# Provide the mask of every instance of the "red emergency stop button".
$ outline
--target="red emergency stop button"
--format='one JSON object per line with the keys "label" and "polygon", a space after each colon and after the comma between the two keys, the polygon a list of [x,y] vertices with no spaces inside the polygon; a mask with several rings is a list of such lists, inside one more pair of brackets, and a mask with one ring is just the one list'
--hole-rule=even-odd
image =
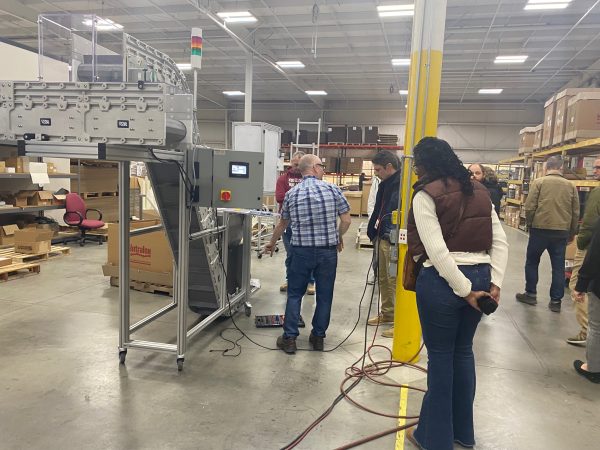
{"label": "red emergency stop button", "polygon": [[231,201],[231,191],[229,190],[221,190],[220,193],[220,197],[221,201],[227,202]]}

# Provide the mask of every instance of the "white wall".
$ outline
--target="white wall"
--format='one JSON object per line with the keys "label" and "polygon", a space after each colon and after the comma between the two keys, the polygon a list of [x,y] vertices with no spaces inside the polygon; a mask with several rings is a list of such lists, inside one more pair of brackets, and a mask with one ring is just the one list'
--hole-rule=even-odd
{"label": "white wall", "polygon": [[[3,62],[0,66],[0,80],[37,80],[39,72],[38,67],[38,54],[33,52],[4,43],[0,41],[0,60]],[[59,61],[44,57],[42,63],[44,66],[44,79],[47,81],[63,81],[68,80],[69,76],[68,69],[68,64]]]}

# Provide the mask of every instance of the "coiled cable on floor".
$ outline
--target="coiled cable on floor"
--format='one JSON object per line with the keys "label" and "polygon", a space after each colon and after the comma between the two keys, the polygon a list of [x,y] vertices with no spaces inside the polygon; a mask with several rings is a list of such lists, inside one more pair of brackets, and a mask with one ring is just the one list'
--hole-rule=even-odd
{"label": "coiled cable on floor", "polygon": [[[386,375],[393,369],[400,367],[409,367],[427,374],[427,370],[419,365],[412,363],[422,351],[424,344],[422,344],[416,354],[407,362],[394,361],[390,347],[374,343],[380,326],[377,324],[370,344],[368,346],[368,322],[365,323],[363,354],[350,366],[345,371],[345,377],[340,385],[340,393],[326,410],[299,435],[292,441],[281,449],[284,450],[291,450],[301,443],[333,410],[341,400],[345,399],[361,410],[379,416],[396,419],[413,420],[407,423],[361,439],[337,448],[336,450],[350,449],[385,436],[413,427],[417,425],[419,416],[402,416],[395,414],[390,414],[372,409],[363,405],[351,397],[350,393],[359,383],[365,379],[382,386],[403,388],[425,393],[425,389],[393,382],[383,381],[379,378]],[[382,349],[389,353],[389,358],[381,360],[375,360],[371,352],[376,349]],[[368,316],[371,314],[375,289],[375,284],[373,284]],[[376,246],[367,277],[367,279],[373,264],[375,253],[379,253]],[[380,284],[379,276],[375,275],[379,288]],[[379,302],[377,308],[379,318]]]}

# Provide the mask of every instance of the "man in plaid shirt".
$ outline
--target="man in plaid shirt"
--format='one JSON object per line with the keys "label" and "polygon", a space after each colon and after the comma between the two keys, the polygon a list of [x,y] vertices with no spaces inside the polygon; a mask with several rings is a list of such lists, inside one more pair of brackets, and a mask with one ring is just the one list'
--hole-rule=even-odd
{"label": "man in plaid shirt", "polygon": [[[272,255],[277,241],[289,224],[292,230],[292,256],[288,280],[288,294],[285,314],[284,333],[277,340],[277,346],[287,353],[295,353],[302,297],[306,291],[312,271],[316,282],[316,307],[312,322],[312,329],[309,340],[314,350],[322,351],[327,328],[329,324],[337,265],[337,253],[342,251],[343,247],[342,235],[348,230],[351,222],[349,204],[338,187],[332,184],[322,181],[324,166],[316,155],[309,154],[302,157],[299,164],[299,169],[303,177],[303,181],[286,193],[282,207],[280,220],[266,249]],[[339,228],[337,221],[340,217]]]}

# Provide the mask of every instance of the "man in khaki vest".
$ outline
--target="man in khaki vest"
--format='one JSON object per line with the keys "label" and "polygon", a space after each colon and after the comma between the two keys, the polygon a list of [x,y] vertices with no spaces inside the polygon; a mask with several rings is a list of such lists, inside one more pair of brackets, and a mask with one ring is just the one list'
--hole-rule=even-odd
{"label": "man in khaki vest", "polygon": [[[568,343],[574,345],[584,345],[587,339],[588,323],[588,298],[585,293],[580,299],[576,298],[573,294],[577,282],[579,270],[582,265],[590,243],[593,230],[596,223],[600,218],[600,188],[595,188],[589,195],[585,203],[585,211],[584,215],[577,239],[577,249],[574,258],[574,265],[572,271],[569,287],[571,291],[571,297],[575,303],[576,317],[578,322],[581,327],[580,332],[576,335],[567,339]],[[600,157],[594,161],[593,172],[596,180],[600,182]]]}
{"label": "man in khaki vest", "polygon": [[517,301],[530,305],[537,305],[537,294],[538,270],[541,257],[545,250],[549,253],[552,269],[552,280],[549,307],[551,311],[559,313],[561,309],[561,302],[564,295],[564,282],[565,254],[567,243],[573,240],[577,229],[580,207],[578,193],[575,185],[562,176],[563,160],[558,156],[551,156],[546,163],[547,175],[534,180],[530,185],[529,194],[525,203],[526,220],[529,228],[529,237],[525,268],[525,275],[526,281],[525,292],[516,295]]}

